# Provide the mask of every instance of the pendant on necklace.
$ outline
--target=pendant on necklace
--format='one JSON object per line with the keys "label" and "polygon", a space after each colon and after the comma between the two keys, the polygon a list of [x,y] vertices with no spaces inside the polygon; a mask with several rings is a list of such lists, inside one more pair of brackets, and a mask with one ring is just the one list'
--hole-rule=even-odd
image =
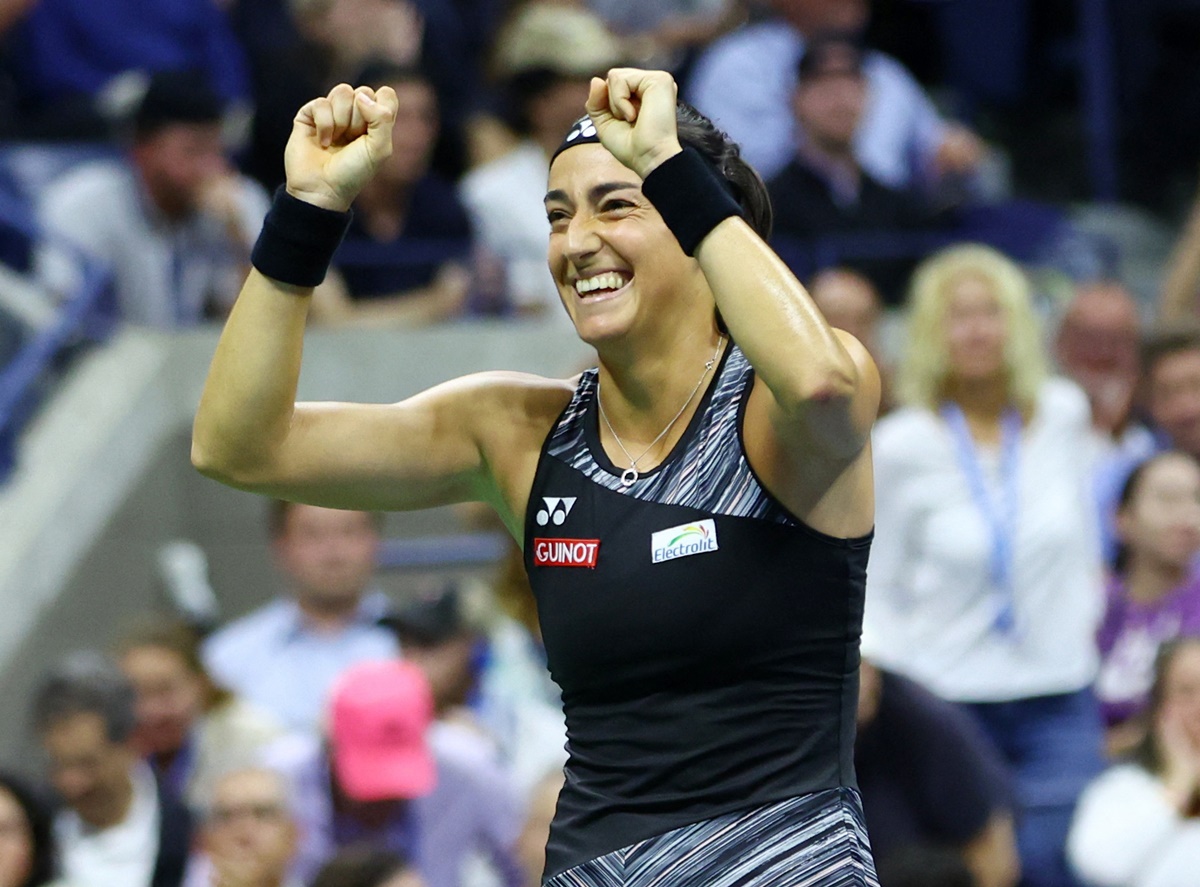
{"label": "pendant on necklace", "polygon": [[623,471],[620,478],[621,486],[625,488],[631,487],[639,478],[639,473],[635,467],[631,466]]}

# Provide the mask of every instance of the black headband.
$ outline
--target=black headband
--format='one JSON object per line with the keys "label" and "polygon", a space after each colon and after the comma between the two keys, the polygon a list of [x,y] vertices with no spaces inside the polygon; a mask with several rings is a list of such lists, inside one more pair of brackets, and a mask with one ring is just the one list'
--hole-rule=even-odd
{"label": "black headband", "polygon": [[[584,115],[574,122],[563,141],[551,157],[551,164],[562,152],[571,147],[583,144],[602,144],[594,124],[588,115]],[[696,151],[697,156],[704,162],[715,176],[727,193],[740,203],[738,192],[733,183],[726,177],[721,169],[707,156],[700,151]]]}
{"label": "black headband", "polygon": [[600,139],[594,124],[588,115],[584,115],[574,122],[563,141],[551,157],[551,164],[560,153],[568,148],[580,144],[600,144]]}

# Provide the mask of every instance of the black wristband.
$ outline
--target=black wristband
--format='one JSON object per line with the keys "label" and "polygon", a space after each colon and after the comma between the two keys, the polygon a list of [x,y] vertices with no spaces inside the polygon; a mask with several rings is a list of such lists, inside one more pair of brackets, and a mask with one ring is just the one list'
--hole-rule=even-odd
{"label": "black wristband", "polygon": [[700,243],[717,224],[731,216],[742,216],[741,208],[729,191],[725,182],[699,152],[689,146],[652,170],[643,181],[642,192],[659,213],[687,255],[693,256]]}
{"label": "black wristband", "polygon": [[323,281],[333,255],[341,243],[350,223],[351,213],[325,209],[293,197],[281,186],[275,194],[272,206],[264,220],[263,227],[251,254],[251,263],[264,275],[282,283],[303,287],[315,287]]}

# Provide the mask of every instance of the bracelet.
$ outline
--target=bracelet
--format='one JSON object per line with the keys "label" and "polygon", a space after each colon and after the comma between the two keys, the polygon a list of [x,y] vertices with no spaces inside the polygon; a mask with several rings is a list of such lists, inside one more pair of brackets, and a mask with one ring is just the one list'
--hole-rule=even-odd
{"label": "bracelet", "polygon": [[251,264],[264,275],[282,283],[302,287],[315,287],[323,281],[334,253],[340,245],[349,225],[352,214],[322,208],[291,196],[282,185],[275,193],[271,209],[266,215],[261,232],[251,253]]}
{"label": "bracelet", "polygon": [[729,191],[724,181],[698,151],[688,146],[683,151],[669,158],[650,172],[643,181],[642,192],[659,213],[687,255],[693,256],[700,243],[714,227],[726,218],[743,215],[741,208]]}

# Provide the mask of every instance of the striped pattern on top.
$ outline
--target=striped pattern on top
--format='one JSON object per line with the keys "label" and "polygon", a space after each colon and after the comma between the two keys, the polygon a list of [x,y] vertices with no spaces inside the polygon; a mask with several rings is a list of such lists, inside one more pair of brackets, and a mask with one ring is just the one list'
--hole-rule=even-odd
{"label": "striped pattern on top", "polygon": [[543,882],[543,887],[879,887],[870,852],[860,800],[853,789],[839,788],[807,795],[752,810],[729,814],[665,833],[576,866]]}
{"label": "striped pattern on top", "polygon": [[547,453],[581,472],[585,477],[607,489],[646,501],[699,508],[714,514],[754,518],[793,526],[799,523],[762,488],[749,465],[741,445],[738,423],[741,402],[753,377],[753,369],[739,348],[731,342],[703,414],[662,465],[642,475],[630,487],[622,487],[619,474],[611,473],[598,464],[586,442],[585,423],[597,423],[598,369],[588,369],[583,375],[571,401],[549,439]]}

